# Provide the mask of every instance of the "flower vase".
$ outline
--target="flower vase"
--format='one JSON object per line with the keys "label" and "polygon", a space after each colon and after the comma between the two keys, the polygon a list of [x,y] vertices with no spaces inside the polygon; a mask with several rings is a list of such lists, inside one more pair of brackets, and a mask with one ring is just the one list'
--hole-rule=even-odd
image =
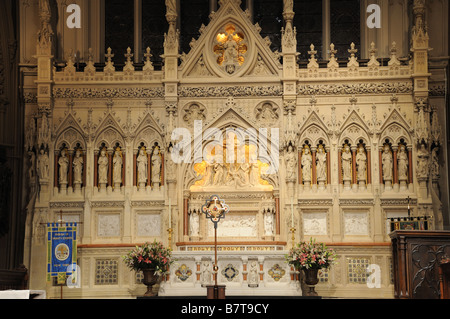
{"label": "flower vase", "polygon": [[304,275],[305,275],[304,280],[306,285],[308,286],[309,290],[304,293],[305,296],[318,296],[317,292],[315,290],[315,284],[316,286],[319,281],[318,274],[319,269],[316,269],[311,268],[307,269],[303,269]]}
{"label": "flower vase", "polygon": [[158,295],[158,293],[153,292],[153,286],[157,283],[158,279],[158,277],[155,273],[155,269],[144,269],[143,272],[143,278],[142,283],[146,285],[147,286],[147,290],[145,294],[143,295],[146,297],[153,297]]}

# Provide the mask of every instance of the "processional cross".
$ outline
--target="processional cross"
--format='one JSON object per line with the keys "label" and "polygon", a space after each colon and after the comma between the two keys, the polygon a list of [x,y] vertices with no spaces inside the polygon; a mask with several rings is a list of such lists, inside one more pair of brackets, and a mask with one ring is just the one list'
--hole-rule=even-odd
{"label": "processional cross", "polygon": [[218,270],[217,261],[217,228],[218,224],[222,218],[225,218],[225,214],[229,211],[229,206],[225,204],[226,203],[217,196],[218,195],[213,195],[202,207],[202,212],[205,213],[206,217],[210,219],[214,223],[215,241],[215,260],[214,264],[213,269],[215,276],[215,284],[213,288],[214,294],[213,292],[214,299],[219,299],[218,296],[219,287],[217,281]]}

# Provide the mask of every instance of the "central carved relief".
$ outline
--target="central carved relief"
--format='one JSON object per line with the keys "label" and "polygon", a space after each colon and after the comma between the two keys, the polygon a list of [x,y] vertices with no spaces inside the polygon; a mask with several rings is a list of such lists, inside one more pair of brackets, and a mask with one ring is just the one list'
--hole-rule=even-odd
{"label": "central carved relief", "polygon": [[244,64],[245,60],[245,55],[248,49],[245,39],[244,35],[241,31],[237,31],[235,26],[232,24],[228,24],[225,28],[224,32],[219,32],[215,39],[215,44],[213,50],[217,57],[217,64],[226,72],[231,75],[235,73],[238,68]]}

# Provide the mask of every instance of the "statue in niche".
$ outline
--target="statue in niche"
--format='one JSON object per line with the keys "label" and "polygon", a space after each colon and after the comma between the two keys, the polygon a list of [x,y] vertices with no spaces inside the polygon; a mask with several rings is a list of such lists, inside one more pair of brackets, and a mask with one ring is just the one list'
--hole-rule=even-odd
{"label": "statue in niche", "polygon": [[152,167],[151,175],[152,173],[152,184],[158,187],[159,187],[161,180],[161,167],[162,163],[161,156],[159,149],[159,147],[155,147],[153,151],[151,161]]}
{"label": "statue in niche", "polygon": [[352,176],[352,156],[349,145],[346,144],[344,147],[341,158],[342,158],[342,162],[343,180],[346,181],[350,181]]}
{"label": "statue in niche", "polygon": [[122,154],[120,150],[120,148],[117,148],[114,154],[113,161],[113,180],[115,188],[119,187],[122,183],[122,175],[123,161]]}
{"label": "statue in niche", "polygon": [[323,182],[327,180],[327,155],[324,149],[323,145],[319,145],[317,154],[316,155],[316,161],[317,161],[316,165],[317,179],[319,182]]}
{"label": "statue in niche", "polygon": [[288,151],[285,158],[286,164],[286,179],[289,181],[294,181],[296,180],[297,160],[297,156],[295,153],[292,145],[288,145]]}
{"label": "statue in niche", "polygon": [[37,164],[38,176],[40,181],[47,181],[49,178],[49,157],[47,153],[46,153],[44,149],[41,149],[38,158]]}
{"label": "statue in niche", "polygon": [[238,45],[234,39],[233,38],[233,34],[229,34],[227,40],[224,45],[224,51],[225,49],[224,56],[224,62],[227,64],[233,64],[237,62],[238,54]]}
{"label": "statue in niche", "polygon": [[428,176],[428,162],[429,156],[428,152],[424,143],[422,143],[418,152],[417,157],[418,157],[417,174],[419,178],[427,178]]}
{"label": "statue in niche", "polygon": [[75,157],[73,161],[74,183],[74,185],[78,185],[82,184],[83,162],[84,163],[83,157],[81,155],[81,150],[79,149],[77,149],[75,153]]}
{"label": "statue in niche", "polygon": [[167,169],[165,170],[167,173],[167,180],[175,180],[176,178],[176,165],[174,161],[172,159],[172,154],[173,146],[171,143],[168,148],[168,153],[166,153],[171,155],[169,156],[167,156],[166,163],[166,165]]}
{"label": "statue in niche", "polygon": [[68,174],[69,160],[67,156],[67,152],[64,148],[61,152],[60,157],[58,161],[59,167],[59,181],[60,185],[64,186],[67,185],[68,181],[67,176],[68,178]]}
{"label": "statue in niche", "polygon": [[303,182],[308,183],[312,182],[311,181],[311,176],[312,160],[312,156],[310,152],[309,146],[305,146],[301,161],[302,167],[302,172]]}
{"label": "statue in niche", "polygon": [[138,182],[140,187],[144,187],[148,180],[148,160],[146,152],[144,147],[142,147],[139,151],[139,155],[137,158],[137,160]]}
{"label": "statue in niche", "polygon": [[252,186],[256,186],[260,184],[259,179],[259,166],[257,161],[257,157],[255,153],[252,153],[250,156],[250,178],[249,178],[251,187]]}
{"label": "statue in niche", "polygon": [[201,281],[202,285],[206,285],[211,283],[212,279],[212,275],[210,262],[207,260],[206,260],[202,262],[202,266]]}
{"label": "statue in niche", "polygon": [[398,165],[398,175],[399,181],[406,181],[408,177],[408,156],[407,154],[405,145],[401,144],[397,155]]}
{"label": "statue in niche", "polygon": [[100,153],[100,155],[98,159],[98,182],[101,187],[107,185],[108,181],[108,172],[109,162],[106,150],[107,149],[103,148]]}
{"label": "statue in niche", "polygon": [[248,276],[248,285],[250,286],[254,286],[258,284],[258,265],[257,261],[253,260],[250,264]]}
{"label": "statue in niche", "polygon": [[382,165],[383,177],[384,181],[392,181],[393,160],[392,154],[389,145],[386,144],[384,147],[384,150],[382,154]]}
{"label": "statue in niche", "polygon": [[273,234],[273,213],[269,210],[271,209],[267,209],[264,213],[264,223],[265,235],[268,236],[272,236]]}
{"label": "statue in niche", "polygon": [[367,158],[367,156],[363,145],[360,145],[357,151],[356,157],[357,173],[357,177],[358,181],[366,181]]}
{"label": "statue in niche", "polygon": [[194,236],[195,237],[199,236],[199,215],[195,210],[191,212],[189,221],[190,231],[190,236]]}
{"label": "statue in niche", "polygon": [[440,168],[438,154],[439,148],[440,147],[436,146],[432,149],[431,156],[431,174],[433,179],[439,179],[440,173]]}

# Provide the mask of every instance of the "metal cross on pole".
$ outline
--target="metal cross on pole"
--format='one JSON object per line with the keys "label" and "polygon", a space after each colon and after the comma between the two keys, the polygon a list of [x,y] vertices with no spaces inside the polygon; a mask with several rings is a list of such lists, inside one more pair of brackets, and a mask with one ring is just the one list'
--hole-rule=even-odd
{"label": "metal cross on pole", "polygon": [[225,214],[229,211],[229,206],[222,200],[217,195],[213,195],[202,207],[202,212],[212,221],[214,225],[215,239],[215,260],[214,264],[213,269],[215,276],[215,286],[207,286],[208,292],[208,299],[220,299],[224,298],[225,294],[224,295],[225,286],[218,286],[217,279],[218,274],[217,257],[217,228],[218,224],[222,218],[225,218]]}

